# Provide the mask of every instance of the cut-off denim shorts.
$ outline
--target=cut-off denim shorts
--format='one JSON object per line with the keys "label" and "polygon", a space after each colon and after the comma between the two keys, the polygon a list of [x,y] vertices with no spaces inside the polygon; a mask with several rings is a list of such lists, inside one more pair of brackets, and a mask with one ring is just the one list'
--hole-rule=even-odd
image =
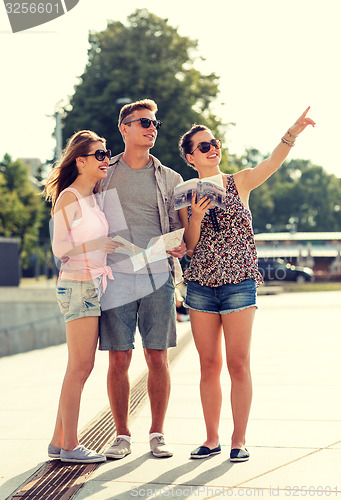
{"label": "cut-off denim shorts", "polygon": [[256,283],[253,279],[248,279],[236,284],[227,284],[216,287],[203,286],[198,283],[193,281],[189,281],[187,287],[187,293],[185,303],[188,308],[198,311],[219,314],[225,314],[242,310],[251,307],[256,307]]}
{"label": "cut-off denim shorts", "polygon": [[57,285],[56,290],[57,299],[61,313],[64,315],[65,322],[67,322],[85,317],[96,316],[100,316],[101,312],[100,305],[100,297],[102,292],[101,277],[86,281],[80,281],[64,279],[62,278]]}

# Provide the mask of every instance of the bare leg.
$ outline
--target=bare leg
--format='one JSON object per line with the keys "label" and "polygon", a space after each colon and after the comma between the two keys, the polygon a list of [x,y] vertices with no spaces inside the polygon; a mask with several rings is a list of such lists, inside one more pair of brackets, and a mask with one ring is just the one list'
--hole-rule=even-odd
{"label": "bare leg", "polygon": [[168,361],[168,355],[167,350],[158,350],[145,348],[144,352],[149,371],[148,378],[148,390],[151,408],[152,421],[150,431],[150,433],[158,432],[163,434],[164,427],[164,423],[170,395],[170,389],[171,385]]}
{"label": "bare leg", "polygon": [[51,442],[52,445],[62,448],[64,445],[64,436],[62,423],[61,408],[61,402],[59,399],[59,402],[56,421],[53,436]]}
{"label": "bare leg", "polygon": [[66,450],[71,451],[78,443],[77,430],[81,395],[84,385],[93,368],[98,337],[98,317],[82,318],[66,323],[66,334],[68,350],[68,363],[62,387],[56,423],[54,433],[51,442],[54,446],[62,447]]}
{"label": "bare leg", "polygon": [[219,443],[219,427],[222,399],[220,377],[222,366],[222,349],[221,345],[222,339],[222,329],[221,318],[219,314],[201,312],[190,310],[190,316],[193,335],[196,347],[199,355],[201,372],[200,389],[201,400],[207,433],[207,440],[202,444],[212,449],[216,447]]}
{"label": "bare leg", "polygon": [[251,307],[240,311],[222,315],[223,326],[226,344],[226,352],[227,364],[231,379],[231,402],[234,427],[231,442],[231,448],[242,448],[245,444],[245,438],[252,398],[252,382],[250,368],[250,353],[252,328],[255,312],[255,307]]}
{"label": "bare leg", "polygon": [[131,435],[128,425],[129,399],[130,395],[130,384],[128,372],[132,356],[132,350],[126,351],[109,351],[109,367],[107,379],[107,388],[112,414],[116,424],[117,435]]}

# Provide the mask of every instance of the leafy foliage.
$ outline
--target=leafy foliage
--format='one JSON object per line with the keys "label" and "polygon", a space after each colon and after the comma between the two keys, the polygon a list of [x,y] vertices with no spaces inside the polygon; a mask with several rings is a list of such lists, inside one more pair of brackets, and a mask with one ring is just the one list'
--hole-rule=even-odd
{"label": "leafy foliage", "polygon": [[213,73],[206,75],[201,74],[194,66],[197,42],[178,34],[177,29],[169,25],[166,19],[160,18],[142,8],[129,16],[127,26],[117,21],[110,21],[105,31],[89,33],[90,49],[88,55],[88,63],[71,99],[69,109],[65,110],[63,135],[65,142],[75,131],[85,128],[90,128],[105,137],[114,154],[119,153],[123,148],[122,138],[117,127],[117,121],[120,109],[127,102],[147,98],[155,100],[158,106],[158,117],[163,123],[155,146],[152,151],[163,163],[181,173],[185,179],[194,176],[194,171],[185,165],[178,152],[177,145],[180,136],[195,123],[201,123],[210,127],[218,136],[222,136],[223,128],[220,120],[210,112],[210,103],[218,97],[218,77]]}
{"label": "leafy foliage", "polygon": [[[254,227],[257,232],[274,231],[286,231],[290,230],[301,231],[341,231],[341,179],[327,172],[320,166],[313,165],[310,161],[294,159],[287,162],[262,185],[251,193],[250,206],[252,210]],[[253,150],[253,154],[257,153],[257,163],[265,158],[258,150]],[[246,151],[242,163],[246,164],[246,160],[250,155],[250,151]]]}
{"label": "leafy foliage", "polygon": [[20,241],[20,247],[21,259],[23,267],[27,265],[29,257],[35,247],[43,214],[43,203],[37,191],[30,182],[27,170],[19,160],[13,161],[10,155],[6,154],[0,164],[0,235],[8,237],[17,237]]}

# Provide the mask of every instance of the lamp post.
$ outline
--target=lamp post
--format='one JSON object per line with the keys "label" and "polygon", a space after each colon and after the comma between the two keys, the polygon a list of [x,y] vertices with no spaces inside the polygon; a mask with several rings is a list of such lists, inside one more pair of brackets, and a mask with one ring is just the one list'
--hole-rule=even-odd
{"label": "lamp post", "polygon": [[57,161],[60,159],[62,151],[62,135],[61,118],[61,114],[58,110],[54,114],[54,115],[56,122],[55,129],[54,133],[56,142],[55,153],[55,160]]}

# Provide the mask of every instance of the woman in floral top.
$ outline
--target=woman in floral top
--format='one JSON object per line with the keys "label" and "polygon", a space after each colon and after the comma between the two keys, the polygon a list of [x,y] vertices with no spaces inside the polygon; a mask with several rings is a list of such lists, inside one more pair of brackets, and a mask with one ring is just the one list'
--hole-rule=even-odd
{"label": "woman in floral top", "polygon": [[210,199],[204,197],[199,200],[193,195],[191,207],[179,209],[185,232],[185,239],[191,262],[185,273],[187,288],[186,304],[189,308],[194,341],[199,354],[201,370],[200,393],[206,427],[207,437],[203,444],[191,452],[191,458],[204,458],[221,452],[218,433],[222,399],[220,376],[222,365],[221,337],[223,332],[225,341],[227,365],[231,380],[231,402],[234,428],[231,440],[230,460],[234,462],[249,460],[249,453],[245,446],[245,438],[252,397],[252,385],[250,369],[250,355],[251,333],[256,307],[256,288],[262,281],[257,264],[257,256],[252,225],[252,218],[248,203],[250,192],[264,182],[282,165],[297,137],[308,125],[314,126],[315,122],[307,116],[309,107],[284,135],[272,154],[255,168],[247,168],[232,175],[222,174],[219,169],[221,157],[221,142],[214,138],[210,130],[203,125],[194,125],[180,140],[180,149],[182,156],[188,164],[198,171],[199,179],[209,178],[213,181],[221,181],[226,190],[226,210],[212,207]]}

